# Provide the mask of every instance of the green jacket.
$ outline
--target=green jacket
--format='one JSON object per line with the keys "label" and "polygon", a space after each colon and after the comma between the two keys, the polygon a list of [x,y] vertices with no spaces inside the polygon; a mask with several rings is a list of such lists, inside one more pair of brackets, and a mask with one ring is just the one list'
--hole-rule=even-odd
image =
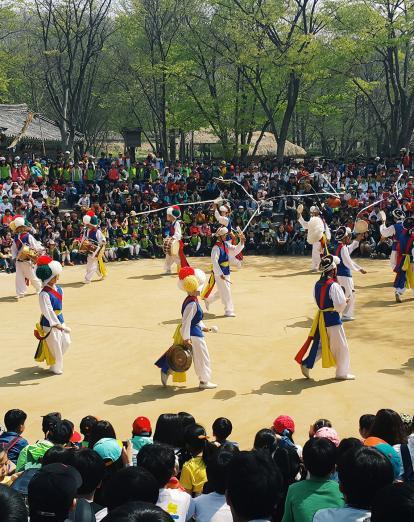
{"label": "green jacket", "polygon": [[40,468],[43,456],[54,444],[47,440],[42,440],[30,445],[26,446],[19,455],[18,460],[16,466],[16,472],[24,471],[24,470],[32,468]]}

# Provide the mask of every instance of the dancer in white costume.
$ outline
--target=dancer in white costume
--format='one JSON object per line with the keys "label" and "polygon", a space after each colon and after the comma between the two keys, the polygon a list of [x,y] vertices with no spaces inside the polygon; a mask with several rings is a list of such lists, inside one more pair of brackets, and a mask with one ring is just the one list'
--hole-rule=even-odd
{"label": "dancer in white costume", "polygon": [[103,257],[105,250],[106,239],[99,227],[99,222],[97,217],[92,210],[82,217],[85,228],[80,242],[89,241],[92,249],[88,252],[86,270],[84,281],[85,284],[89,284],[96,273],[101,281],[106,275],[106,268],[103,261]]}
{"label": "dancer in white costume", "polygon": [[[298,214],[298,221],[305,230],[308,230],[308,242],[312,244],[312,272],[318,272],[321,258],[326,252],[326,246],[329,242],[331,238],[331,232],[326,222],[321,216],[321,212],[317,206],[312,206],[310,209],[311,217],[310,221],[305,221],[302,216],[303,205],[299,205],[297,210]],[[314,238],[310,239],[310,231],[315,228],[320,229],[321,234],[319,238]]]}
{"label": "dancer in white costume", "polygon": [[63,307],[63,290],[57,283],[62,270],[62,265],[48,256],[41,256],[37,261],[36,275],[42,282],[42,289],[39,295],[39,301],[41,313],[41,317],[39,322],[36,326],[35,337],[40,340],[35,356],[37,362],[45,362],[50,366],[50,370],[55,374],[59,375],[63,373],[63,357],[71,342],[69,334],[70,330],[65,324],[62,311]]}
{"label": "dancer in white costume", "polygon": [[[195,371],[199,379],[199,389],[213,389],[218,386],[211,382],[211,367],[209,351],[204,336],[205,332],[217,331],[217,327],[207,328],[203,321],[203,312],[197,298],[206,281],[206,277],[203,271],[188,266],[180,269],[178,274],[179,278],[178,287],[187,293],[187,296],[183,303],[181,308],[182,320],[179,330],[181,338],[179,344],[183,345],[187,348],[191,349],[194,366]],[[168,364],[167,352],[155,363],[161,370],[161,382],[166,387],[169,376],[173,373]]]}
{"label": "dancer in white costume", "polygon": [[27,291],[27,282],[31,283],[38,294],[41,289],[41,283],[35,274],[35,266],[33,260],[29,258],[30,253],[35,254],[40,254],[44,249],[41,243],[36,240],[30,233],[30,225],[23,216],[16,216],[9,226],[14,234],[14,238],[11,249],[12,257],[15,261],[16,269],[16,277],[15,282],[17,299],[24,297]]}
{"label": "dancer in white costume", "polygon": [[[243,250],[245,243],[245,236],[241,231],[238,235],[240,241],[238,245],[229,245],[226,239],[229,230],[225,227],[221,227],[216,231],[217,240],[212,249],[211,255],[212,263],[212,272],[208,283],[200,295],[204,301],[207,311],[214,301],[221,299],[224,306],[224,314],[228,317],[235,317],[235,314],[231,290],[231,279],[230,272],[229,253],[232,252],[235,256]],[[218,286],[212,294],[212,290],[216,284]]]}
{"label": "dancer in white costume", "polygon": [[[228,229],[229,233],[226,238],[226,242],[230,245],[235,245],[234,241],[235,237],[233,230],[231,216],[232,211],[231,210],[230,204],[226,203],[219,206],[214,203],[214,214],[216,219],[220,225],[225,227]],[[236,255],[231,249],[229,252],[229,261],[231,266],[234,266],[239,269],[242,267],[242,261],[243,257],[241,253],[239,253],[236,258]]]}
{"label": "dancer in white costume", "polygon": [[313,322],[311,330],[307,340],[294,358],[301,366],[302,373],[306,378],[310,378],[310,371],[318,360],[322,358],[322,364],[323,368],[336,367],[336,373],[335,378],[339,380],[352,380],[356,377],[350,373],[350,357],[348,344],[340,316],[347,306],[347,300],[341,287],[336,281],[336,270],[339,260],[336,256],[328,255],[322,258],[320,265],[322,275],[319,281],[315,284],[314,295],[318,310]]}
{"label": "dancer in white costume", "polygon": [[337,268],[337,280],[338,282],[344,290],[348,303],[342,315],[342,321],[350,321],[354,320],[355,294],[354,284],[352,275],[352,271],[358,271],[362,274],[366,274],[366,271],[351,259],[351,254],[358,248],[360,240],[363,238],[359,234],[356,239],[351,242],[351,229],[342,225],[337,230],[335,234],[335,238],[338,242],[334,254],[341,260]]}

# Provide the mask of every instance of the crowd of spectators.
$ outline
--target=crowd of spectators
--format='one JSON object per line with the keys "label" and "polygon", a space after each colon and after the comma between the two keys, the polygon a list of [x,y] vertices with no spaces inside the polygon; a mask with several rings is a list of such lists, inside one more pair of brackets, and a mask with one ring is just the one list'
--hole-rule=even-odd
{"label": "crowd of spectators", "polygon": [[251,449],[245,450],[232,438],[232,421],[222,417],[215,420],[209,432],[188,413],[167,413],[159,416],[153,433],[150,419],[140,416],[133,421],[131,434],[123,440],[110,422],[88,415],[81,420],[79,430],[58,412],[47,413],[42,419],[37,442],[29,442],[24,437],[26,413],[15,408],[5,413],[5,426],[0,436],[0,522],[7,522],[39,522],[63,522],[67,520],[82,522],[188,521],[217,522],[277,521],[288,522],[405,522],[414,520],[414,425],[412,416],[385,409],[361,417],[355,431],[359,430],[358,437],[341,439],[329,419],[319,419],[311,425],[308,438],[302,448],[296,441],[294,419],[282,414],[255,434]]}
{"label": "crowd of spectators", "polygon": [[[296,219],[296,208],[301,200],[290,195],[309,194],[302,198],[307,209],[314,204],[324,207],[324,216],[333,231],[340,225],[352,226],[356,216],[363,208],[377,201],[381,202],[360,215],[369,222],[369,229],[360,245],[360,255],[385,258],[391,253],[392,239],[381,238],[379,210],[390,212],[399,204],[408,212],[414,211],[414,191],[411,154],[404,154],[401,158],[385,161],[379,158],[349,162],[325,160],[288,161],[282,168],[267,161],[242,166],[224,162],[165,163],[151,155],[143,162],[133,162],[122,154],[116,157],[102,153],[99,159],[86,155],[82,161],[74,161],[68,152],[55,160],[14,156],[0,157],[0,270],[13,271],[10,249],[12,239],[8,226],[14,214],[23,214],[32,225],[35,237],[43,243],[52,257],[66,264],[85,263],[85,256],[78,251],[74,239],[80,236],[82,228],[82,215],[91,208],[100,218],[100,226],[107,238],[106,258],[110,261],[146,257],[163,257],[162,242],[168,231],[164,212],[140,214],[149,210],[156,210],[173,204],[194,203],[182,209],[186,255],[202,256],[209,255],[216,223],[211,203],[204,203],[221,196],[231,203],[233,227],[245,227],[260,202],[260,212],[255,216],[247,230],[246,253],[304,255],[309,251],[305,232]],[[313,194],[327,191],[340,193],[339,197],[317,196]],[[228,182],[236,180],[241,186]]]}

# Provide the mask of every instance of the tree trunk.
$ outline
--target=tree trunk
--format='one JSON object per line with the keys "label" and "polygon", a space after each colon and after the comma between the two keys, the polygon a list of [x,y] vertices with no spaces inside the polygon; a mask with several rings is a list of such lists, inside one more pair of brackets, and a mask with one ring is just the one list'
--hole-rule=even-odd
{"label": "tree trunk", "polygon": [[291,118],[297,102],[299,92],[300,82],[299,77],[298,79],[293,71],[290,73],[290,77],[288,91],[288,101],[287,105],[280,130],[279,136],[277,144],[277,159],[278,163],[282,163],[283,161],[285,145],[287,139]]}

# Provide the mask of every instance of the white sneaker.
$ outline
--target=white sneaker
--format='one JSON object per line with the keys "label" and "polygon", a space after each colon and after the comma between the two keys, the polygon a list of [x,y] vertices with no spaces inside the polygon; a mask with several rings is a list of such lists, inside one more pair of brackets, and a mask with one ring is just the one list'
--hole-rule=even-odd
{"label": "white sneaker", "polygon": [[308,379],[310,379],[310,369],[303,365],[301,365],[301,371],[304,377]]}
{"label": "white sneaker", "polygon": [[348,374],[344,376],[336,376],[335,378],[338,380],[355,380],[356,376],[352,374]]}
{"label": "white sneaker", "polygon": [[200,382],[199,384],[199,388],[202,389],[213,389],[217,388],[217,384],[216,384],[209,382]]}
{"label": "white sneaker", "polygon": [[236,317],[236,314],[233,312],[225,312],[224,316],[225,315],[227,317]]}
{"label": "white sneaker", "polygon": [[164,387],[168,385],[167,384],[170,374],[169,372],[165,373],[161,368],[161,382]]}

